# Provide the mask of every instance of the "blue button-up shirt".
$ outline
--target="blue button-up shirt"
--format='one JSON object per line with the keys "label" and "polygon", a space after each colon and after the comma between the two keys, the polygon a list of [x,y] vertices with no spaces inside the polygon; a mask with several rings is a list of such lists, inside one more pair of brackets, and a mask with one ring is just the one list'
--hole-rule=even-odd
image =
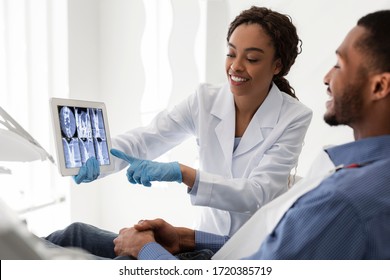
{"label": "blue button-up shirt", "polygon": [[[343,165],[344,167],[323,181],[318,187],[299,198],[287,212],[273,231],[266,239],[256,253],[247,259],[390,259],[390,135],[368,138],[330,148],[326,150],[335,166]],[[149,243],[140,251],[139,259],[173,259],[175,258],[156,243]],[[196,242],[199,249],[206,248],[211,244],[211,249],[216,250],[226,242],[227,238],[196,232]],[[243,240],[243,242],[250,242],[250,240]]]}

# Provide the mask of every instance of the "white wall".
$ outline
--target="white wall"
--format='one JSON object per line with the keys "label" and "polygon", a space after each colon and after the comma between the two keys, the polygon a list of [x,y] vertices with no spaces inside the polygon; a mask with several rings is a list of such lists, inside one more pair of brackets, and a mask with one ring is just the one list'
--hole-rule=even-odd
{"label": "white wall", "polygon": [[[334,52],[348,31],[355,25],[358,18],[369,12],[390,7],[390,0],[367,1],[363,0],[352,0],[338,1],[334,0],[312,1],[284,0],[275,1],[193,0],[172,0],[172,29],[170,37],[168,58],[170,62],[172,78],[171,86],[167,88],[172,105],[192,92],[197,83],[205,81],[219,83],[225,80],[224,66],[225,48],[225,40],[228,23],[242,10],[254,4],[266,6],[290,15],[298,28],[298,32],[303,42],[303,51],[292,68],[289,79],[301,101],[314,110],[313,120],[308,132],[297,172],[302,175],[307,171],[314,156],[323,145],[340,143],[353,140],[351,130],[346,127],[330,128],[323,122],[322,117],[325,109],[326,89],[322,82],[322,77],[336,61]],[[143,0],[69,0],[69,73],[71,97],[106,101],[109,114],[111,134],[116,134],[141,124],[140,106],[145,87],[144,69],[151,66],[143,64],[141,46],[144,28],[147,22],[145,6]],[[72,187],[71,197],[72,209],[72,219],[91,223],[115,231],[124,226],[131,225],[142,218],[162,217],[173,223],[189,227],[195,210],[189,202],[184,185],[170,184],[163,186],[148,188],[128,184],[123,172],[92,183]],[[191,164],[196,158],[193,144],[190,140],[168,155],[171,159]]]}

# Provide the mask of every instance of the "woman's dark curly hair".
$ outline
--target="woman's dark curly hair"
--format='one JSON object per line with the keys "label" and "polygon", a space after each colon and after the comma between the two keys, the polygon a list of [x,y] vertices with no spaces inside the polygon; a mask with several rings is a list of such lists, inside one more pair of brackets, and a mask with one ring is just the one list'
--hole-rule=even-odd
{"label": "woman's dark curly hair", "polygon": [[288,16],[263,7],[252,6],[250,9],[242,11],[230,24],[227,36],[228,43],[232,34],[237,27],[243,24],[259,24],[272,40],[275,50],[275,59],[281,59],[282,68],[280,72],[273,77],[273,82],[277,85],[279,89],[297,99],[294,89],[290,85],[288,81],[284,76],[288,74],[291,67],[294,63],[297,56],[301,51],[302,42],[297,35],[296,28],[293,24],[291,18]]}

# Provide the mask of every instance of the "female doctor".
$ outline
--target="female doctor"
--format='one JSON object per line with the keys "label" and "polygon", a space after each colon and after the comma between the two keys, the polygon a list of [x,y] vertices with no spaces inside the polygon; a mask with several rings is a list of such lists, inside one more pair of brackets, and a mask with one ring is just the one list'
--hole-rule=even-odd
{"label": "female doctor", "polygon": [[[226,67],[227,83],[221,86],[214,86],[207,84],[200,85],[195,92],[170,111],[164,111],[157,115],[150,125],[129,131],[112,139],[112,153],[115,157],[115,172],[127,167],[127,177],[130,182],[150,186],[152,181],[176,181],[187,185],[192,204],[203,207],[198,223],[197,229],[221,235],[232,235],[261,207],[287,190],[290,171],[296,166],[304,138],[312,116],[312,111],[298,101],[288,81],[284,78],[288,73],[300,50],[300,42],[296,30],[289,17],[265,8],[253,7],[238,15],[230,25],[227,36],[227,48]],[[167,163],[151,161],[181,143],[189,137],[195,137],[198,145],[200,165],[198,170],[176,162]],[[96,159],[91,158],[74,178],[76,183],[89,182],[97,178],[100,172]]]}

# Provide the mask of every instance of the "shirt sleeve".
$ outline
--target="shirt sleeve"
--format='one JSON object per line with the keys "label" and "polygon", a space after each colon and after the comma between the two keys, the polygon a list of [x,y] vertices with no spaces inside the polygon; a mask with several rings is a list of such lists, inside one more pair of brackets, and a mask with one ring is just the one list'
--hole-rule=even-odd
{"label": "shirt sleeve", "polygon": [[155,242],[150,242],[152,243],[147,243],[141,250],[139,253],[138,258],[140,260],[177,260],[177,258],[165,249],[159,244]]}
{"label": "shirt sleeve", "polygon": [[214,234],[201,231],[195,231],[195,236],[196,250],[207,249],[212,250],[210,251],[216,252],[228,241],[229,237],[227,236],[222,236]]}
{"label": "shirt sleeve", "polygon": [[[199,231],[195,231],[195,236],[196,250],[209,249],[215,253],[217,251],[225,244],[229,237],[225,236],[221,236],[209,233]],[[151,242],[146,244],[140,251],[138,257],[139,260],[176,260],[178,259],[159,244],[155,242]]]}

